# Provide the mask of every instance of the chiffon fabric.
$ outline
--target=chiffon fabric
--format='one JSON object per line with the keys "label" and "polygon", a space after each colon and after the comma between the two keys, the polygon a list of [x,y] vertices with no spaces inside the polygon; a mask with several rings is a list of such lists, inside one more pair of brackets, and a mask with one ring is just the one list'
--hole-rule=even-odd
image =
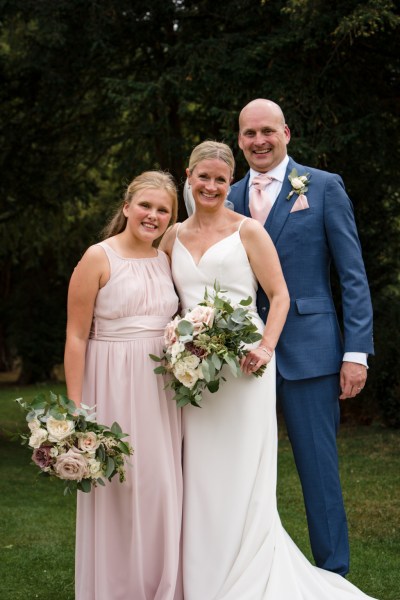
{"label": "chiffon fabric", "polygon": [[[342,577],[311,565],[283,529],[277,510],[276,495],[277,460],[277,433],[275,399],[275,363],[273,358],[262,378],[243,375],[237,379],[225,372],[226,380],[216,394],[203,393],[202,408],[185,406],[182,413],[184,445],[183,565],[184,600],[360,600],[369,598]],[[251,295],[253,316],[261,332],[263,324],[255,312],[257,284],[239,234],[242,221],[237,231],[211,246],[196,264],[191,254],[179,239],[179,228],[172,252],[172,274],[183,308],[192,308],[203,299],[205,287],[211,292],[216,279],[234,304]]]}
{"label": "chiffon fabric", "polygon": [[133,259],[119,257],[105,241],[101,245],[108,258],[111,272],[109,282],[99,291],[96,301],[93,324],[87,349],[83,396],[83,403],[97,407],[97,422],[108,425],[116,421],[129,436],[128,440],[135,448],[126,471],[126,482],[120,483],[117,477],[87,494],[78,491],[76,539],[76,600],[182,600],[179,560],[182,496],[180,413],[164,389],[165,381],[152,370],[158,365],[149,358],[149,354],[161,355],[164,329],[177,309],[178,300],[173,287],[168,259],[160,250],[155,258]]}

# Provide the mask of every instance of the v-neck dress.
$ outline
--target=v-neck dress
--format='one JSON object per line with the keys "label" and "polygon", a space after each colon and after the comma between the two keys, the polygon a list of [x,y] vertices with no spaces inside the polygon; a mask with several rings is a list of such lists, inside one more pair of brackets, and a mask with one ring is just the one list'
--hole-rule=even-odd
{"label": "v-neck dress", "polygon": [[[277,433],[275,399],[275,362],[274,356],[262,378],[257,378],[252,375],[235,378],[227,370],[226,381],[217,393],[203,393],[202,409],[189,405],[181,411],[184,441],[183,560],[184,600],[364,600],[368,597],[340,576],[312,566],[284,530],[277,511],[276,494],[277,460]],[[233,304],[251,295],[254,320],[261,332],[264,325],[256,313],[256,294],[258,285],[241,240],[240,229],[210,247],[197,263],[179,238],[179,227],[172,251],[172,274],[183,308],[192,308],[203,299],[205,286],[211,291],[216,279]]]}
{"label": "v-neck dress", "polygon": [[83,394],[83,403],[96,406],[97,422],[110,425],[117,420],[135,449],[126,471],[126,482],[120,483],[117,477],[87,494],[78,491],[76,541],[76,600],[182,600],[179,563],[182,493],[180,412],[164,387],[163,377],[152,372],[156,365],[149,357],[150,353],[161,356],[164,328],[177,310],[178,300],[173,286],[168,258],[161,250],[155,258],[132,259],[120,257],[105,241],[99,245],[104,249],[110,264],[110,280],[98,293],[94,310],[94,319],[87,350]]}

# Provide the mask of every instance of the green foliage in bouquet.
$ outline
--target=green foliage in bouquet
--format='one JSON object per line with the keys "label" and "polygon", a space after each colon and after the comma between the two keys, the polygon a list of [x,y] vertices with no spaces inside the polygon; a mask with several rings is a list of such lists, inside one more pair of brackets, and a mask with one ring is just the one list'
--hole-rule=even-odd
{"label": "green foliage in bouquet", "polygon": [[[168,324],[165,330],[165,345],[162,357],[150,355],[152,359],[163,364],[154,369],[155,373],[172,375],[166,387],[171,387],[175,393],[174,398],[180,408],[189,403],[200,408],[203,389],[207,389],[212,393],[218,392],[221,381],[225,380],[221,370],[225,364],[236,378],[241,374],[240,359],[247,354],[246,345],[253,344],[262,338],[251,318],[251,311],[247,308],[252,302],[251,297],[242,300],[234,307],[230,299],[222,295],[226,291],[220,289],[219,283],[215,281],[212,295],[205,289],[204,300],[191,310],[187,311],[184,317],[178,316]],[[259,377],[263,374],[266,367],[264,365],[252,374]]]}
{"label": "green foliage in bouquet", "polygon": [[22,442],[33,448],[32,460],[40,469],[40,473],[49,476],[53,476],[66,481],[65,494],[76,489],[87,492],[98,485],[105,485],[104,479],[111,480],[118,473],[120,482],[125,481],[125,459],[134,453],[131,445],[122,439],[127,436],[116,421],[110,427],[96,423],[94,408],[82,405],[78,408],[75,403],[63,395],[50,392],[48,399],[44,394],[40,394],[30,401],[24,401],[21,397],[15,400],[27,413],[26,418],[30,433],[21,434]]}

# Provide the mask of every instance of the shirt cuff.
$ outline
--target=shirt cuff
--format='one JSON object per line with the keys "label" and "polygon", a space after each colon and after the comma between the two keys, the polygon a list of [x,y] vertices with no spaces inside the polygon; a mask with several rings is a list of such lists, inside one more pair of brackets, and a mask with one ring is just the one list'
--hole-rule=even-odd
{"label": "shirt cuff", "polygon": [[343,358],[343,362],[352,362],[357,363],[363,365],[368,368],[367,360],[368,356],[368,354],[356,352],[345,352]]}

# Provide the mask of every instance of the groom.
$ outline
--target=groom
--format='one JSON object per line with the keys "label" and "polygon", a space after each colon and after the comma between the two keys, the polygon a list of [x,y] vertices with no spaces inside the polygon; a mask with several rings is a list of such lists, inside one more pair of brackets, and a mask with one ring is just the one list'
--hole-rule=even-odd
{"label": "groom", "polygon": [[[291,298],[291,305],[286,324],[276,349],[277,373],[277,389],[302,486],[312,550],[317,566],[344,575],[349,571],[349,554],[347,525],[339,476],[336,436],[339,424],[339,400],[356,396],[365,385],[367,374],[367,354],[373,352],[372,329],[372,310],[368,285],[351,202],[347,195],[341,178],[337,175],[298,164],[287,154],[290,132],[280,107],[272,101],[258,98],[246,105],[240,113],[238,143],[251,169],[244,178],[233,185],[229,197],[236,211],[260,220],[275,243]],[[342,290],[343,335],[342,339],[332,298],[329,273],[332,263],[337,272]],[[258,295],[258,310],[265,321],[268,310],[268,300],[260,288]],[[268,174],[269,180],[261,184],[253,179],[259,174]]]}

